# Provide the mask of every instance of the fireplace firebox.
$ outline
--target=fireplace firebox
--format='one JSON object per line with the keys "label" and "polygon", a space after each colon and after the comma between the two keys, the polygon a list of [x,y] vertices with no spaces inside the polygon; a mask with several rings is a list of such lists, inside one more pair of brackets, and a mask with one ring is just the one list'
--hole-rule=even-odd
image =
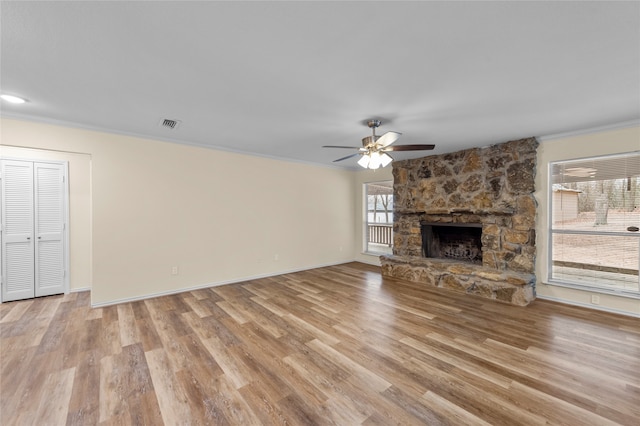
{"label": "fireplace firebox", "polygon": [[481,241],[482,233],[482,224],[478,223],[429,223],[421,222],[422,246],[423,256],[429,258],[449,259],[476,264],[482,264],[482,245]]}

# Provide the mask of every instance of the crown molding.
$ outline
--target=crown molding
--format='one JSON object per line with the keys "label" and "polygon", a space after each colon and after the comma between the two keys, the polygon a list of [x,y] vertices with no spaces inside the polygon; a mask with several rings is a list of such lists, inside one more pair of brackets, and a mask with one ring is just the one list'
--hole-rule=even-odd
{"label": "crown molding", "polygon": [[538,142],[543,142],[570,137],[603,132],[616,130],[633,127],[640,127],[640,119],[631,120],[617,123],[582,129],[559,133],[541,136],[537,136]]}
{"label": "crown molding", "polygon": [[355,172],[358,168],[342,167],[331,164],[325,164],[302,160],[245,151],[214,145],[203,144],[180,139],[146,135],[142,134],[111,129],[74,122],[20,114],[10,113],[3,113],[2,118],[59,126],[103,133],[112,134],[160,142],[182,145],[227,152],[254,157],[300,164],[342,171]]}

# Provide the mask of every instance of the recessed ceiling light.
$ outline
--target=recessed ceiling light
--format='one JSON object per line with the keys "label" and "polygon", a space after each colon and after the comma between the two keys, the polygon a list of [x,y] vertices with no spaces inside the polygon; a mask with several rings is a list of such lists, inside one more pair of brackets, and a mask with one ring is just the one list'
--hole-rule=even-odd
{"label": "recessed ceiling light", "polygon": [[22,98],[15,96],[11,95],[1,94],[0,97],[1,98],[6,101],[12,103],[17,104],[21,104],[26,102],[26,100]]}

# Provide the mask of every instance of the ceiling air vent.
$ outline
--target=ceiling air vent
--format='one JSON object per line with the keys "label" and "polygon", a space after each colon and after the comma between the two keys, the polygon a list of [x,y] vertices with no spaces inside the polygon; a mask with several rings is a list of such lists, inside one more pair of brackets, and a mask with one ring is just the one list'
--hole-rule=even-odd
{"label": "ceiling air vent", "polygon": [[159,125],[166,128],[171,129],[177,129],[179,126],[181,122],[180,120],[166,119],[161,119]]}

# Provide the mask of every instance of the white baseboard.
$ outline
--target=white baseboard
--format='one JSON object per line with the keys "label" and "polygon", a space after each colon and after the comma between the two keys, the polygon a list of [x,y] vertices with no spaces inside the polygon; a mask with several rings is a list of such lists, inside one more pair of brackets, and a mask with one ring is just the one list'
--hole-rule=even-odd
{"label": "white baseboard", "polygon": [[355,261],[375,266],[381,266],[380,257],[382,255],[387,255],[384,253],[379,253],[361,252],[361,257],[355,260]]}
{"label": "white baseboard", "polygon": [[355,260],[350,260],[333,263],[324,264],[302,268],[288,270],[239,278],[237,279],[227,280],[193,286],[184,288],[176,289],[139,296],[114,300],[112,301],[96,303],[91,303],[91,308],[96,308],[149,299],[152,298],[164,296],[214,287],[258,279],[276,276],[319,268],[339,265],[357,261]]}
{"label": "white baseboard", "polygon": [[82,288],[77,288],[71,289],[70,288],[69,293],[82,292],[87,291],[91,291],[91,287],[80,287]]}
{"label": "white baseboard", "polygon": [[560,303],[582,307],[590,309],[603,311],[616,314],[634,317],[640,318],[640,313],[629,312],[606,307],[601,305],[597,305],[582,303],[580,302],[570,301],[563,299],[550,296],[543,296],[537,295],[536,298],[539,299],[552,301]]}

